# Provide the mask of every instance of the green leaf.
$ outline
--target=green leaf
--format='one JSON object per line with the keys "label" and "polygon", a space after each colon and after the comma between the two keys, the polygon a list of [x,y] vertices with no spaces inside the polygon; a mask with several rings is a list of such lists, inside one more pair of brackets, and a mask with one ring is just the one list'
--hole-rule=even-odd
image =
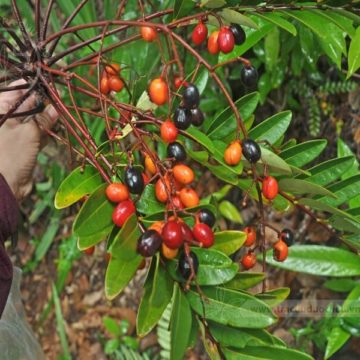
{"label": "green leaf", "polygon": [[120,329],[120,327],[116,320],[113,319],[107,316],[104,316],[102,320],[103,320],[103,324],[106,330],[112,335],[116,337],[120,337],[122,335]]}
{"label": "green leaf", "polygon": [[262,293],[256,294],[256,297],[260,299],[270,306],[270,307],[274,307],[278,305],[284,301],[288,297],[290,292],[290,288],[278,288]]}
{"label": "green leaf", "polygon": [[[97,237],[99,242],[106,235],[110,232],[113,226],[112,215],[115,205],[113,204],[106,198],[105,191],[107,184],[103,184],[94,191],[81,208],[73,224],[73,231],[76,236],[80,237]],[[80,243],[80,250],[84,249]]]}
{"label": "green leaf", "polygon": [[313,140],[302,143],[291,147],[281,152],[279,156],[285,160],[289,164],[294,166],[301,167],[307,164],[319,156],[322,151],[326,148],[327,141],[323,139],[319,140]]}
{"label": "green leaf", "polygon": [[190,0],[176,0],[174,6],[173,19],[178,19],[185,16],[191,12],[195,6],[196,4],[194,1]]}
{"label": "green leaf", "polygon": [[[224,254],[216,250],[199,248],[192,248],[192,251],[197,255],[199,262],[199,267],[196,279],[198,285],[218,285],[229,281],[235,276],[239,269],[238,264],[232,262],[230,258]],[[174,279],[181,282],[186,282],[177,272],[178,264],[178,259],[173,260],[168,262],[167,267],[170,274]]]}
{"label": "green leaf", "polygon": [[331,279],[326,281],[323,285],[326,288],[336,292],[350,292],[355,286],[359,285],[359,282],[351,279],[344,278],[342,279]]}
{"label": "green leaf", "polygon": [[292,115],[291,111],[285,111],[276,114],[265,120],[255,127],[249,132],[249,137],[254,140],[259,141],[267,140],[269,143],[273,144],[276,142],[282,137],[289,126],[291,121]]}
{"label": "green leaf", "polygon": [[311,356],[296,350],[288,349],[284,347],[268,346],[249,346],[241,350],[233,351],[229,349],[224,349],[224,353],[227,360],[264,360],[277,360],[281,359],[302,360],[314,360]]}
{"label": "green leaf", "polygon": [[212,249],[217,250],[227,255],[231,255],[236,251],[242,246],[246,239],[246,235],[243,231],[230,230],[225,231],[217,232],[215,234],[215,240]]}
{"label": "green leaf", "polygon": [[126,222],[119,233],[115,238],[112,245],[109,250],[111,254],[111,258],[106,272],[105,281],[105,291],[106,297],[110,300],[114,299],[125,287],[130,281],[137,270],[143,258],[136,253],[136,248],[137,240],[141,234],[137,221],[136,215],[132,215]]}
{"label": "green leaf", "polygon": [[348,61],[348,69],[347,78],[350,78],[360,67],[360,50],[359,52],[360,44],[360,26],[356,29],[356,33],[352,40],[350,44],[349,50]]}
{"label": "green leaf", "polygon": [[332,192],[321,186],[310,182],[305,180],[296,179],[288,178],[284,178],[279,181],[279,187],[282,191],[289,192],[293,194],[301,194],[322,195],[329,196],[333,198],[337,198]]}
{"label": "green leaf", "polygon": [[144,189],[144,190],[139,200],[136,204],[136,207],[139,212],[146,215],[150,215],[159,212],[164,211],[165,207],[165,205],[161,203],[156,199],[155,194],[155,185],[151,184],[148,184]]}
{"label": "green leaf", "polygon": [[173,291],[173,282],[165,270],[160,263],[160,255],[152,258],[152,262],[144,286],[144,293],[138,310],[137,319],[137,332],[138,336],[142,337],[149,333],[153,329],[160,319],[168,304],[170,303]]}
{"label": "green leaf", "polygon": [[280,40],[280,33],[277,27],[274,27],[267,35],[265,38],[265,46],[264,44],[265,52],[265,61],[266,69],[267,71],[271,71],[276,67],[278,60],[279,62]]}
{"label": "green leaf", "polygon": [[289,165],[281,158],[277,155],[271,151],[261,146],[261,160],[258,164],[258,165],[262,164],[266,164],[270,169],[272,172],[276,173],[280,173],[290,175],[292,174],[292,171]]}
{"label": "green leaf", "polygon": [[336,327],[338,326],[332,328],[330,333],[327,338],[328,342],[327,343],[324,359],[328,359],[342,347],[348,340],[351,336],[351,335],[340,327]]}
{"label": "green leaf", "polygon": [[258,25],[250,18],[234,10],[227,8],[226,8],[220,12],[219,15],[226,21],[230,23],[234,23],[252,28],[256,30],[258,29]]}
{"label": "green leaf", "polygon": [[224,287],[229,288],[235,290],[243,290],[251,288],[258,284],[265,278],[265,274],[264,273],[244,272],[240,272],[230,281],[225,284],[224,283]]}
{"label": "green leaf", "polygon": [[[226,1],[224,0],[201,0],[201,7],[214,8],[218,8],[224,6],[222,5],[226,5]],[[187,1],[189,0],[185,0],[183,1]]]}
{"label": "green leaf", "polygon": [[360,276],[360,257],[348,251],[336,248],[313,245],[296,245],[289,248],[289,254],[287,259],[283,262],[278,262],[273,259],[271,250],[267,253],[266,262],[274,266],[291,271],[306,273],[321,276],[345,277],[352,276]]}
{"label": "green leaf", "polygon": [[170,325],[171,339],[171,343],[170,358],[174,360],[181,360],[184,358],[184,354],[188,346],[190,338],[190,334],[192,326],[192,315],[190,306],[184,294],[178,284],[175,287],[174,301],[172,309],[171,320]]}
{"label": "green leaf", "polygon": [[[207,122],[204,127],[206,134],[212,139],[221,139],[227,136],[235,131],[237,124],[233,111],[231,107],[228,107],[215,117],[211,122]],[[239,109],[240,114],[243,119],[249,118],[256,108],[258,104],[259,100],[259,93],[255,92],[246,95],[235,102],[236,107]]]}
{"label": "green leaf", "polygon": [[89,194],[94,191],[97,187],[101,185],[103,181],[101,176],[98,171],[94,167],[90,166],[79,167],[72,171],[62,182],[55,196],[55,208],[60,209],[65,208],[75,203],[79,200],[84,196]]}
{"label": "green leaf", "polygon": [[276,13],[255,13],[255,16],[259,17],[274,24],[283,29],[287,31],[294,36],[298,35],[297,34],[297,31],[295,26],[291,23],[280,16]]}
{"label": "green leaf", "polygon": [[270,334],[265,330],[259,329],[239,329],[226,326],[209,321],[209,325],[211,333],[214,337],[221,345],[226,347],[230,346],[239,349],[243,348],[250,345],[252,346],[261,345],[273,345],[277,344],[282,345],[283,343]]}
{"label": "green leaf", "polygon": [[351,38],[355,35],[355,30],[352,24],[354,22],[351,20],[346,18],[346,17],[339,14],[333,11],[313,10],[312,9],[313,12],[322,17],[332,22],[343,31],[348,34]]}
{"label": "green leaf", "polygon": [[201,131],[198,129],[194,127],[190,127],[190,128],[186,130],[186,131],[188,135],[192,140],[206,148],[206,149],[212,153],[213,153],[215,148],[213,143],[211,139]]}
{"label": "green leaf", "polygon": [[118,339],[111,339],[107,341],[106,341],[104,350],[105,354],[109,355],[112,354],[119,348],[120,344],[120,340]]}
{"label": "green leaf", "polygon": [[195,312],[202,316],[205,314],[206,319],[214,321],[221,324],[226,325],[243,328],[262,328],[272,324],[277,320],[269,307],[263,302],[250,295],[219,287],[203,287],[202,289],[208,301],[204,301],[199,294],[191,290],[186,294],[191,306]]}
{"label": "green leaf", "polygon": [[221,215],[225,218],[235,223],[238,223],[242,224],[243,222],[241,215],[239,211],[232,203],[227,200],[223,200],[219,205],[218,209]]}
{"label": "green leaf", "polygon": [[350,167],[353,162],[353,157],[349,156],[341,158],[336,158],[329,160],[317,165],[312,168],[306,170],[311,173],[311,176],[307,177],[303,175],[298,176],[298,178],[302,179],[306,178],[307,181],[315,183],[322,186],[328,185],[329,183],[333,182],[337,179]]}

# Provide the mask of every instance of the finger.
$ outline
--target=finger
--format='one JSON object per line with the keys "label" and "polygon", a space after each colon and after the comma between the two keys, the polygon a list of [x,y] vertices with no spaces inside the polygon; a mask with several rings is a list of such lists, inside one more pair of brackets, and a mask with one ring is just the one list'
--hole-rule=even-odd
{"label": "finger", "polygon": [[36,115],[36,118],[38,126],[44,131],[49,130],[53,127],[56,122],[58,118],[58,114],[54,107],[52,105],[48,105],[45,110],[41,113]]}

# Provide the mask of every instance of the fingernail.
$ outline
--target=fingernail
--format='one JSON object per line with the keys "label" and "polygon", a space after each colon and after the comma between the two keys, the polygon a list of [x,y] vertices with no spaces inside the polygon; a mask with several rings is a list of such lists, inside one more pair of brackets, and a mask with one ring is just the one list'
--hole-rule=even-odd
{"label": "fingernail", "polygon": [[47,109],[46,110],[47,113],[52,120],[54,120],[58,117],[58,113],[52,105],[48,105]]}

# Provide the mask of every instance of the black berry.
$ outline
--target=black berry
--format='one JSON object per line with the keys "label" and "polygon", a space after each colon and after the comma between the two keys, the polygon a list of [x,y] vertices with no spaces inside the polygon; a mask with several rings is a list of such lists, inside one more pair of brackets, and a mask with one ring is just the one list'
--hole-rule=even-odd
{"label": "black berry", "polygon": [[167,156],[170,158],[175,158],[176,161],[180,162],[185,160],[186,158],[186,152],[184,146],[178,142],[173,142],[169,144],[167,148]]}
{"label": "black berry", "polygon": [[134,194],[141,194],[144,188],[144,180],[141,171],[137,168],[130,166],[125,171],[125,182],[130,192]]}
{"label": "black berry", "polygon": [[289,246],[293,245],[294,241],[294,235],[292,231],[290,229],[284,228],[281,232],[280,236],[281,240],[282,240]]}
{"label": "black berry", "polygon": [[202,111],[198,108],[195,108],[190,110],[191,112],[191,121],[194,126],[201,126],[204,121],[204,115]]}
{"label": "black berry", "polygon": [[244,43],[246,39],[246,35],[245,32],[242,27],[237,24],[231,24],[229,28],[232,33],[233,33],[236,45],[240,45]]}
{"label": "black berry", "polygon": [[162,241],[162,239],[159,233],[155,230],[151,229],[146,231],[142,234],[138,240],[137,245],[137,252],[141,255],[145,257],[150,257],[154,255],[159,249],[161,245]]}
{"label": "black berry", "polygon": [[258,75],[257,71],[255,67],[251,66],[248,67],[244,66],[241,71],[241,80],[245,87],[249,88],[253,88],[257,85]]}
{"label": "black berry", "polygon": [[185,280],[189,279],[192,273],[192,267],[195,274],[196,275],[198,271],[199,263],[197,256],[192,252],[191,251],[188,257],[185,253],[180,254],[178,268],[181,275]]}
{"label": "black berry", "polygon": [[254,141],[250,139],[246,139],[242,141],[242,149],[244,157],[251,163],[256,163],[261,157],[261,150],[258,144]]}
{"label": "black berry", "polygon": [[175,111],[174,118],[173,120],[176,127],[177,128],[182,130],[186,130],[191,124],[191,113],[188,109],[179,106]]}
{"label": "black berry", "polygon": [[190,109],[198,107],[200,102],[200,95],[198,90],[196,86],[195,85],[190,83],[188,85],[183,92],[183,100],[184,106],[185,108]]}
{"label": "black berry", "polygon": [[210,210],[203,208],[205,209],[201,209],[199,213],[199,221],[209,226],[210,228],[214,226],[216,219],[214,214]]}

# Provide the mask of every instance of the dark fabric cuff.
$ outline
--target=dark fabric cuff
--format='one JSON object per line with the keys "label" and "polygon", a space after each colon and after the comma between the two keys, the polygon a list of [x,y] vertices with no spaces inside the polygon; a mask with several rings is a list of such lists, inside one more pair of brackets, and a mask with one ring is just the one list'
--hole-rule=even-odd
{"label": "dark fabric cuff", "polygon": [[5,240],[9,238],[12,234],[16,232],[19,216],[19,212],[17,203],[15,197],[3,176],[0,173],[0,317],[2,315],[10,290],[12,280],[13,270],[11,262],[6,252],[4,244]]}

